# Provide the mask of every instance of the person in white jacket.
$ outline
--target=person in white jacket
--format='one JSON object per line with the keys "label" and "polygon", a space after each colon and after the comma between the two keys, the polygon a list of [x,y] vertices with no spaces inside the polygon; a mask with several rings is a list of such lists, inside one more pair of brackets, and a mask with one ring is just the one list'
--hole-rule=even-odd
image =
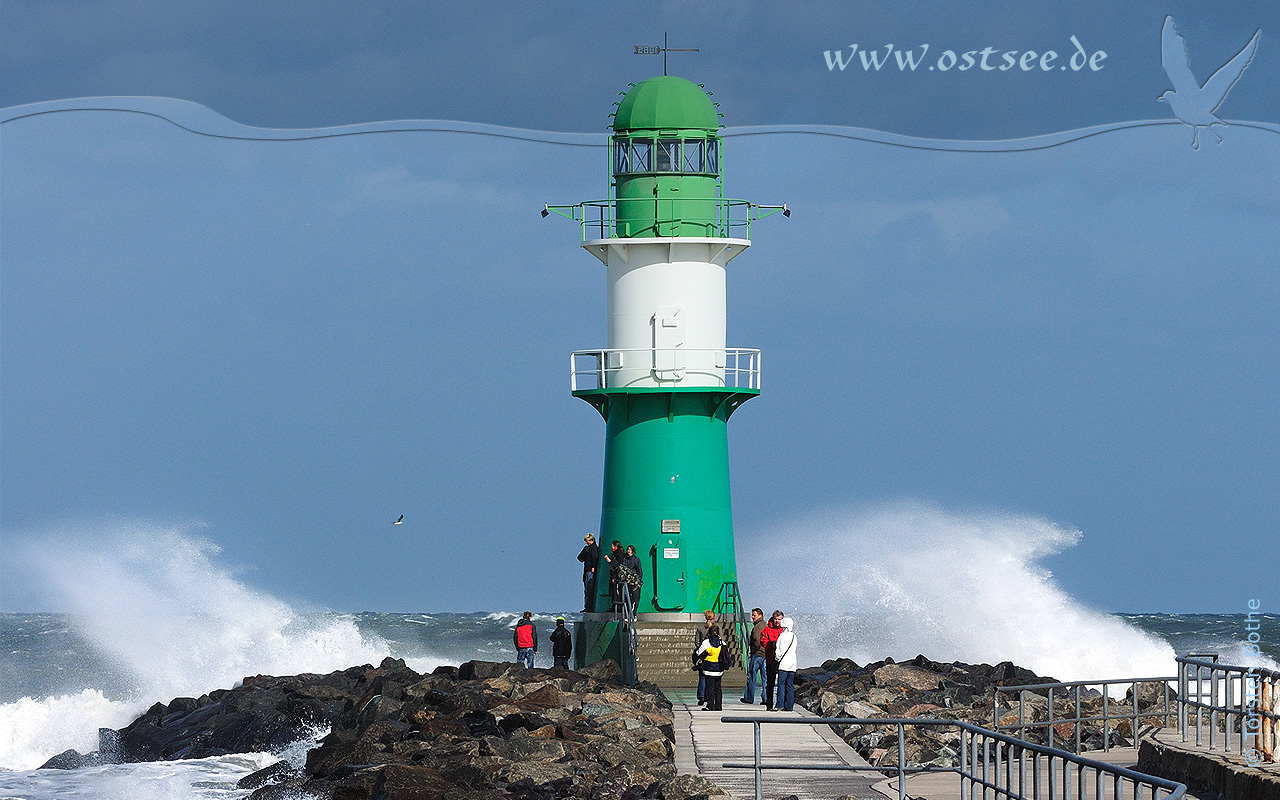
{"label": "person in white jacket", "polygon": [[794,707],[794,683],[797,666],[797,637],[794,631],[794,620],[789,617],[784,617],[781,623],[783,630],[776,641],[776,649],[778,666],[777,683],[777,702],[774,709],[790,712]]}

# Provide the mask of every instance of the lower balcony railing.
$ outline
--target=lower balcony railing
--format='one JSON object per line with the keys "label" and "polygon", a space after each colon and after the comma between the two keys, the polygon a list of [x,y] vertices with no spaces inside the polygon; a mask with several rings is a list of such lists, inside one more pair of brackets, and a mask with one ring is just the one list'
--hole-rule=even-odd
{"label": "lower balcony railing", "polygon": [[755,349],[729,348],[720,349],[700,348],[632,348],[575,351],[571,356],[571,391],[636,387],[663,388],[698,387],[760,390],[760,351]]}

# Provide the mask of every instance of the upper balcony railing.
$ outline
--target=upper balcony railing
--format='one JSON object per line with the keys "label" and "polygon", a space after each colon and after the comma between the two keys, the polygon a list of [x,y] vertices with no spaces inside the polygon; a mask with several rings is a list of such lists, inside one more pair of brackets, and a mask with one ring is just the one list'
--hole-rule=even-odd
{"label": "upper balcony railing", "polygon": [[760,351],[755,349],[730,348],[719,349],[676,348],[672,349],[634,348],[577,351],[571,354],[571,391],[636,387],[663,388],[667,387],[724,388],[760,390]]}
{"label": "upper balcony railing", "polygon": [[636,229],[624,230],[626,226],[634,224],[654,237],[683,236],[705,236],[715,238],[750,238],[752,222],[780,212],[788,218],[791,212],[786,205],[762,205],[743,200],[723,198],[623,198],[585,202],[574,205],[545,205],[542,214],[543,218],[553,213],[580,223],[582,242],[600,239],[637,237]]}

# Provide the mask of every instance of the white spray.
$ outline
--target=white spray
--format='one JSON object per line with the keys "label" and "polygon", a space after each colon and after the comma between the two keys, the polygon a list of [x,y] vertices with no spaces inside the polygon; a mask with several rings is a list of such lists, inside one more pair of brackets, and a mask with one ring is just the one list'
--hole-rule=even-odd
{"label": "white spray", "polygon": [[71,533],[36,537],[17,556],[48,591],[53,605],[70,612],[77,630],[109,661],[132,676],[135,690],[130,698],[109,698],[96,689],[41,701],[27,698],[0,706],[0,768],[31,769],[62,749],[95,750],[98,727],[122,727],[153,702],[231,687],[248,675],[331,671],[365,663],[377,663],[391,652],[387,641],[360,633],[353,618],[299,614],[286,604],[237,582],[226,567],[214,562],[219,548],[184,528],[120,522]]}
{"label": "white spray", "polygon": [[934,660],[991,663],[1006,660],[1059,680],[1175,675],[1174,650],[1165,642],[1108,614],[1088,608],[1062,590],[1039,561],[1076,545],[1082,533],[1042,518],[1007,514],[957,514],[918,504],[900,504],[875,509],[835,512],[782,525],[740,548],[741,579],[745,597],[767,599],[766,615],[774,607],[801,613],[802,660],[810,664],[841,655],[863,664],[889,656],[900,660],[922,654]]}

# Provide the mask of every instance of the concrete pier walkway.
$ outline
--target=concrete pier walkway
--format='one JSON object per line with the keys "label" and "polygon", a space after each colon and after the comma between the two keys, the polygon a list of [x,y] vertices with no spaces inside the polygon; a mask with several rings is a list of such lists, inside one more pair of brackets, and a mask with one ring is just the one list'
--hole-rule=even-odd
{"label": "concrete pier walkway", "polygon": [[[724,767],[725,762],[750,764],[753,757],[753,725],[722,722],[722,718],[763,715],[763,706],[741,704],[734,692],[721,713],[706,711],[697,705],[694,690],[668,690],[666,694],[673,704],[675,731],[675,760],[678,773],[697,774],[715,782],[736,798],[751,800],[755,797],[754,772],[750,769]],[[801,800],[832,800],[852,796],[860,800],[898,800],[897,776],[886,778],[882,773],[826,770],[764,770],[761,797],[772,800],[793,795]],[[765,725],[761,729],[763,762],[768,763],[792,763],[867,766],[866,762],[827,725]],[[960,778],[955,772],[916,775],[907,779],[907,795],[914,800],[962,800]],[[1137,763],[1138,749],[1130,747],[1084,753],[1089,759],[1134,769]],[[1114,800],[1112,780],[1105,780],[1101,796],[1097,796],[1094,780],[1087,780],[1083,797],[1075,798],[1077,787],[1074,777],[1071,782],[1072,800]],[[814,716],[811,712],[798,707],[794,712],[773,712],[768,715],[781,719]],[[1178,734],[1168,730],[1157,733],[1158,740],[1173,742]],[[1126,800],[1132,796],[1128,784],[1123,789]],[[1195,793],[1187,793],[1188,800],[1197,800]]]}
{"label": "concrete pier walkway", "polygon": [[[738,693],[727,693],[722,713],[706,711],[696,705],[696,694],[693,690],[669,691],[665,692],[673,704],[676,742],[676,768],[681,773],[698,774],[713,781],[737,798],[754,799],[754,774],[752,770],[725,768],[725,762],[750,763],[753,757],[753,725],[722,723],[721,717],[762,715],[766,712],[763,706],[741,704]],[[868,766],[866,762],[827,725],[762,725],[762,752],[765,763],[794,763]],[[879,796],[871,787],[884,779],[875,772],[776,770],[763,772],[762,797],[771,800],[794,795],[802,800],[832,800],[851,795],[861,800],[878,800]],[[794,712],[773,712],[769,715],[782,718],[814,715],[798,707]]]}

